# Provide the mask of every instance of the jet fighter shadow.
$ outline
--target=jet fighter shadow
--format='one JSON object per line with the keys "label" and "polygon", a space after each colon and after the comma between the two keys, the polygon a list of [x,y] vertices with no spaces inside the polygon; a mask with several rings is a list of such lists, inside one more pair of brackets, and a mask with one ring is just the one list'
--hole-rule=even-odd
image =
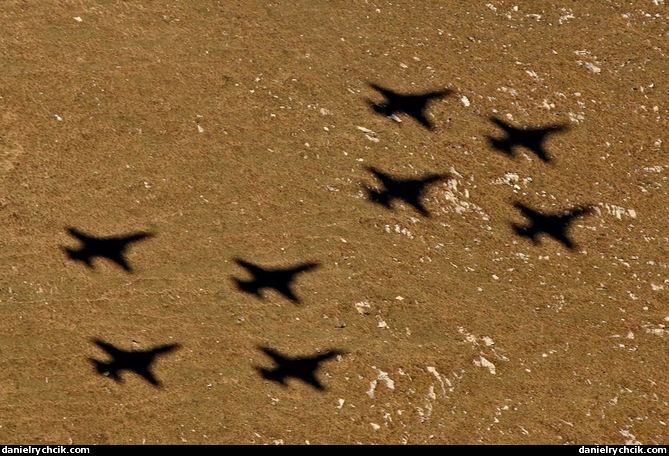
{"label": "jet fighter shadow", "polygon": [[429,174],[417,179],[413,178],[406,179],[394,177],[373,167],[365,167],[372,174],[381,182],[383,189],[371,188],[365,185],[363,187],[370,202],[380,205],[388,209],[392,209],[395,200],[399,200],[404,202],[412,207],[424,217],[430,217],[430,213],[423,203],[423,197],[429,185],[438,182],[443,181],[449,178],[449,174]]}
{"label": "jet fighter shadow", "polygon": [[405,114],[411,117],[425,128],[431,131],[435,129],[434,124],[428,118],[426,112],[428,106],[432,101],[445,98],[454,91],[446,89],[421,93],[400,93],[373,83],[368,83],[369,86],[381,94],[385,97],[385,101],[380,103],[376,103],[368,99],[366,100],[371,109],[378,114],[392,119],[398,122],[402,122],[396,114]]}
{"label": "jet fighter shadow", "polygon": [[101,375],[109,377],[118,383],[124,383],[120,373],[125,370],[133,372],[155,387],[160,387],[161,383],[152,372],[151,367],[155,361],[156,357],[164,355],[181,347],[177,344],[171,344],[163,345],[147,350],[132,350],[128,351],[120,349],[110,344],[99,339],[94,339],[91,341],[113,358],[109,361],[102,361],[91,358],[88,359],[94,366],[97,373]]}
{"label": "jet fighter shadow", "polygon": [[94,265],[93,260],[97,257],[105,258],[113,262],[129,273],[133,273],[133,269],[125,257],[125,253],[130,244],[145,240],[155,236],[155,233],[144,232],[140,232],[119,236],[98,237],[87,234],[75,228],[69,227],[67,229],[69,234],[79,240],[83,245],[77,249],[66,247],[61,247],[70,260],[82,262],[90,269],[94,269]]}
{"label": "jet fighter shadow", "polygon": [[568,127],[564,124],[533,128],[522,128],[515,127],[495,117],[491,117],[490,121],[494,123],[504,131],[505,135],[503,138],[498,138],[487,136],[488,141],[491,146],[498,151],[510,157],[514,157],[516,148],[523,147],[535,154],[540,159],[546,163],[552,162],[553,158],[548,153],[545,147],[545,143],[549,135],[561,132],[568,130]]}
{"label": "jet fighter shadow", "polygon": [[529,224],[523,226],[513,223],[512,226],[515,232],[518,236],[525,237],[531,240],[535,245],[539,244],[539,236],[543,234],[551,237],[562,244],[567,248],[571,250],[577,250],[577,245],[568,235],[569,227],[575,219],[591,214],[593,210],[592,206],[578,206],[564,212],[548,214],[534,210],[521,203],[517,202],[513,204],[525,217],[529,219]]}
{"label": "jet fighter shadow", "polygon": [[264,297],[263,291],[266,289],[273,289],[286,298],[296,304],[302,303],[300,299],[293,290],[293,284],[298,274],[310,271],[320,267],[319,263],[311,262],[299,264],[293,267],[281,268],[265,268],[238,258],[234,258],[235,262],[247,270],[253,278],[244,280],[233,276],[233,280],[238,290],[251,294],[262,300]]}
{"label": "jet fighter shadow", "polygon": [[277,367],[270,369],[254,366],[264,379],[278,383],[284,387],[288,387],[286,380],[290,378],[295,378],[300,380],[320,391],[324,391],[326,389],[316,376],[317,371],[321,368],[320,364],[338,356],[347,354],[347,351],[337,350],[329,350],[323,353],[304,357],[290,357],[282,354],[277,351],[267,347],[257,347],[274,361]]}

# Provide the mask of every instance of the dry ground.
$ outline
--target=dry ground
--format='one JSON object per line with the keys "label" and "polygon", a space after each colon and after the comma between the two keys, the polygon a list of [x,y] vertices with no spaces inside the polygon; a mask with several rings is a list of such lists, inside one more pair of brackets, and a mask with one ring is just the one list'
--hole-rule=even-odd
{"label": "dry ground", "polygon": [[[207,1],[4,1],[0,9],[0,215],[2,224],[0,294],[0,440],[8,442],[145,443],[464,442],[505,443],[629,442],[660,443],[669,441],[668,171],[667,6],[662,0],[517,1],[393,0]],[[184,348],[158,360],[155,371],[165,386],[157,389],[130,373],[122,385],[95,373],[87,358],[104,356],[90,340],[96,336],[126,349],[176,342]],[[430,188],[424,200],[433,217],[422,217],[404,204],[391,212],[366,200],[362,185],[374,182],[364,166],[374,166],[402,177],[449,171],[453,178]],[[64,230],[68,225],[103,236],[152,229],[158,237],[133,246],[127,257],[137,270],[131,275],[103,260],[92,270],[67,259],[60,247],[77,245]],[[264,301],[238,291],[231,279],[245,274],[231,259],[238,256],[266,266],[318,260],[323,267],[298,278],[299,307],[271,292]],[[537,246],[515,234],[510,224],[522,222],[515,200],[549,212],[592,203],[598,211],[571,226],[578,250],[571,252],[549,238]],[[322,393],[294,380],[285,388],[260,377],[254,366],[271,367],[259,344],[296,356],[336,347],[351,353],[324,364],[319,376],[328,389]],[[400,124],[371,112],[366,100],[380,100],[367,81],[410,92],[450,87],[455,94],[429,107],[436,129],[431,133],[404,116]],[[522,126],[567,123],[571,130],[547,140],[554,162],[549,165],[522,151],[513,159],[490,148],[485,136],[500,134],[491,114]]]}

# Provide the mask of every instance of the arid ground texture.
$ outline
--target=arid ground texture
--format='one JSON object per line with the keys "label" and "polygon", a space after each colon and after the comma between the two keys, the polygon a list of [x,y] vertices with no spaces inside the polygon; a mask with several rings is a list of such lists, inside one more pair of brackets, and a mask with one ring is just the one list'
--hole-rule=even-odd
{"label": "arid ground texture", "polygon": [[[665,0],[481,0],[347,0],[235,1],[4,0],[0,12],[0,441],[19,443],[631,443],[669,443],[669,181],[668,136],[669,6]],[[127,247],[120,236],[138,234]]]}

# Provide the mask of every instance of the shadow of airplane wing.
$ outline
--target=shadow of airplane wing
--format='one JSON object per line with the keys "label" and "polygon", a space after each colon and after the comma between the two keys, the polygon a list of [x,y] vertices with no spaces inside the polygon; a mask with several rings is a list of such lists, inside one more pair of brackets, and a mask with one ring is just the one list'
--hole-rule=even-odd
{"label": "shadow of airplane wing", "polygon": [[268,347],[263,346],[259,346],[258,349],[274,360],[277,364],[281,364],[287,360],[287,358],[281,354],[279,352]]}
{"label": "shadow of airplane wing", "polygon": [[123,353],[123,351],[106,342],[105,342],[100,339],[93,339],[92,342],[104,351],[113,357],[116,357]]}

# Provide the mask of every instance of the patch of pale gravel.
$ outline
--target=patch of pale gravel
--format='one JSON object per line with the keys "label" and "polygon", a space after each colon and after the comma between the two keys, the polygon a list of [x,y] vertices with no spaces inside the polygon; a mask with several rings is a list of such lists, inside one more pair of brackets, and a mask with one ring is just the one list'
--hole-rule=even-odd
{"label": "patch of pale gravel", "polygon": [[393,379],[389,376],[388,372],[385,372],[373,365],[371,369],[375,369],[378,373],[377,377],[370,382],[369,388],[366,394],[372,399],[374,399],[379,382],[383,382],[389,390],[394,391],[395,389],[395,383]]}
{"label": "patch of pale gravel", "polygon": [[379,143],[380,139],[377,133],[373,131],[372,130],[362,126],[356,126],[357,129],[362,132],[367,139],[375,143]]}
{"label": "patch of pale gravel", "polygon": [[406,237],[410,239],[414,239],[416,237],[415,236],[411,231],[406,228],[399,225],[400,224],[395,224],[393,228],[391,225],[384,225],[384,231],[387,233],[392,233],[399,234]]}
{"label": "patch of pale gravel", "polygon": [[622,436],[626,438],[625,444],[628,445],[642,445],[642,443],[636,439],[636,437],[630,432],[629,428],[625,428],[627,429],[622,429],[619,431]]}
{"label": "patch of pale gravel", "polygon": [[471,175],[468,180],[451,166],[449,177],[447,181],[446,189],[440,193],[441,198],[448,204],[448,209],[442,206],[442,210],[446,212],[452,211],[459,215],[463,215],[469,213],[475,213],[484,221],[489,221],[490,217],[481,206],[479,206],[470,200],[470,192],[469,188],[475,179]]}
{"label": "patch of pale gravel", "polygon": [[368,315],[371,311],[371,306],[368,301],[361,301],[356,303],[355,302],[354,306],[356,310],[359,314]]}
{"label": "patch of pale gravel", "polygon": [[517,173],[507,172],[503,176],[493,179],[491,182],[492,185],[507,185],[511,186],[514,190],[514,192],[520,191],[524,187],[528,186],[534,180],[529,176],[521,178]]}
{"label": "patch of pale gravel", "polygon": [[628,217],[633,219],[637,219],[637,212],[633,209],[628,209],[614,204],[604,203],[599,203],[594,209],[600,216],[603,213],[613,216],[619,220],[623,219],[624,217]]}
{"label": "patch of pale gravel", "polygon": [[494,364],[484,357],[480,356],[479,358],[474,360],[473,362],[476,366],[488,369],[488,370],[492,375],[496,375],[496,368]]}
{"label": "patch of pale gravel", "polygon": [[558,19],[559,26],[565,23],[566,23],[572,19],[575,19],[575,17],[572,10],[567,8],[561,8],[561,15]]}
{"label": "patch of pale gravel", "polygon": [[665,324],[661,323],[655,324],[647,323],[643,326],[647,334],[649,334],[660,337],[664,337],[669,335],[669,331]]}
{"label": "patch of pale gravel", "polygon": [[643,171],[646,173],[658,173],[658,174],[663,172],[665,168],[665,166],[662,166],[658,165],[656,166],[648,166],[643,168]]}
{"label": "patch of pale gravel", "polygon": [[429,366],[425,369],[430,373],[436,378],[440,385],[443,395],[446,396],[446,385],[448,385],[448,391],[451,392],[453,391],[453,386],[450,380],[446,377],[442,377],[442,376],[435,367]]}
{"label": "patch of pale gravel", "polygon": [[458,331],[464,338],[466,342],[479,351],[478,355],[473,360],[474,365],[488,370],[492,375],[496,375],[497,371],[497,368],[493,362],[487,358],[493,357],[500,361],[508,362],[509,358],[500,353],[496,347],[493,339],[488,336],[477,337],[477,336],[469,332],[464,327],[459,327]]}

